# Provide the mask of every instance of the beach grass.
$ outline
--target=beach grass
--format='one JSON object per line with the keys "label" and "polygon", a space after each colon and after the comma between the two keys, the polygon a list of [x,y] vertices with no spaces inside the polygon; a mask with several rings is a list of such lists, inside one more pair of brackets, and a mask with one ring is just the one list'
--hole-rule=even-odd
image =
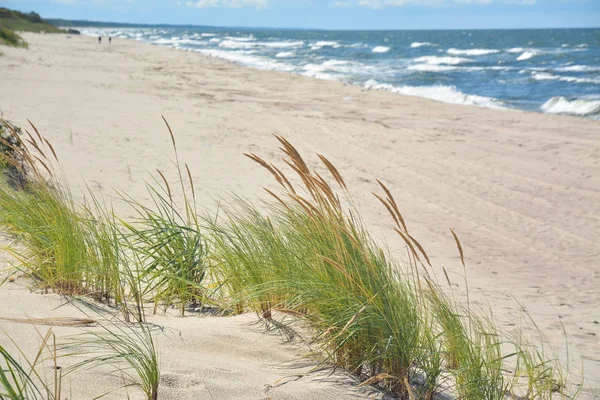
{"label": "beach grass", "polygon": [[[390,214],[396,231],[406,243],[407,256],[403,263],[393,259],[371,237],[362,223],[339,172],[323,155],[319,157],[335,186],[330,185],[319,173],[310,169],[296,149],[285,138],[277,137],[284,154],[284,163],[297,177],[293,180],[284,174],[280,168],[254,154],[246,155],[270,172],[280,186],[280,191],[266,190],[274,200],[259,206],[238,197],[222,205],[221,216],[207,221],[211,228],[211,246],[216,264],[214,280],[222,285],[231,307],[239,312],[252,310],[268,321],[279,315],[292,315],[312,326],[324,362],[331,362],[348,370],[367,383],[379,385],[403,399],[430,399],[442,391],[466,399],[503,399],[516,393],[523,383],[522,371],[506,369],[507,364],[518,359],[528,372],[526,386],[533,388],[530,394],[535,398],[568,398],[567,390],[559,385],[549,386],[547,382],[561,380],[552,371],[557,362],[552,358],[541,360],[530,348],[522,346],[516,351],[502,352],[507,342],[497,329],[492,317],[469,306],[460,302],[455,294],[445,292],[430,274],[430,260],[424,249],[410,233],[390,190],[379,181],[383,193],[375,195]],[[457,236],[452,232],[457,242],[457,249],[464,264],[462,249]],[[341,204],[351,204],[346,211]]]}
{"label": "beach grass", "polygon": [[[18,355],[10,351],[0,344],[0,399],[31,400],[61,400],[62,380],[62,370],[57,367],[57,356],[56,337],[51,328],[42,338],[41,344],[33,358],[26,356],[18,345],[13,339],[9,338],[16,348]],[[49,359],[53,360],[54,372],[53,377],[49,378],[39,371],[41,364]],[[49,352],[49,357],[43,354]]]}
{"label": "beach grass", "polygon": [[15,47],[28,48],[27,42],[20,36],[12,30],[6,27],[0,25],[0,43],[5,45]]}
{"label": "beach grass", "polygon": [[82,360],[77,362],[68,368],[65,376],[81,370],[107,366],[111,366],[118,375],[123,377],[125,387],[135,386],[142,390],[148,400],[157,400],[159,391],[160,369],[158,351],[153,335],[151,326],[145,323],[125,324],[113,319],[108,319],[99,322],[99,329],[89,329],[85,332],[66,339],[60,346],[60,356],[82,358]]}
{"label": "beach grass", "polygon": [[[406,257],[394,258],[370,236],[351,198],[343,176],[327,158],[319,154],[321,173],[309,167],[295,147],[282,136],[276,136],[283,152],[282,168],[254,154],[246,155],[272,174],[280,189],[265,189],[272,200],[257,202],[237,196],[222,202],[216,214],[198,218],[191,174],[187,165],[180,163],[175,138],[167,124],[172,141],[178,178],[177,186],[170,185],[162,172],[158,171],[159,180],[147,186],[152,201],[147,206],[121,192],[138,217],[132,221],[121,218],[90,193],[91,200],[80,207],[63,179],[55,179],[49,154],[57,158],[51,146],[32,125],[33,135],[6,122],[3,157],[5,167],[12,166],[19,173],[11,185],[5,175],[0,186],[0,225],[11,236],[19,240],[9,249],[23,268],[44,287],[68,295],[87,295],[112,305],[122,313],[124,321],[136,320],[136,324],[124,326],[113,322],[72,341],[70,355],[94,354],[77,365],[82,368],[112,361],[124,362],[128,380],[140,386],[149,399],[156,399],[158,387],[158,361],[150,327],[144,323],[144,303],[150,300],[155,308],[177,306],[182,316],[188,305],[205,303],[209,286],[221,305],[238,313],[253,311],[269,325],[281,328],[298,321],[311,328],[314,353],[323,361],[346,369],[365,384],[376,385],[402,399],[432,399],[441,392],[455,398],[480,400],[512,398],[571,398],[568,379],[556,358],[547,356],[541,343],[522,338],[511,339],[498,329],[491,314],[471,306],[468,291],[466,301],[436,281],[428,254],[411,234],[390,189],[382,181],[373,201],[379,201],[389,214],[393,228],[405,243]],[[452,232],[466,274],[465,258],[457,235]],[[176,203],[175,187],[184,202]]]}
{"label": "beach grass", "polygon": [[[122,192],[121,197],[129,204],[138,218],[132,221],[119,220],[124,228],[122,240],[136,257],[140,278],[143,282],[143,296],[150,295],[155,305],[155,311],[160,303],[165,307],[177,304],[183,317],[187,306],[202,307],[207,289],[203,286],[208,267],[206,259],[206,243],[201,231],[195,203],[193,179],[188,166],[180,164],[175,138],[166,120],[163,118],[171,138],[178,178],[177,184],[172,187],[162,172],[157,170],[158,178],[152,183],[147,183],[147,190],[152,203],[147,206]],[[181,206],[174,198],[176,189],[181,196]]]}

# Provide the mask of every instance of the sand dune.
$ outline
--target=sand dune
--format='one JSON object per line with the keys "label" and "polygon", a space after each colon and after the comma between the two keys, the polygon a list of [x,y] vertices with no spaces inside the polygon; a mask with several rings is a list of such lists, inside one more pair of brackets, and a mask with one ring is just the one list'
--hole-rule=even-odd
{"label": "sand dune", "polygon": [[[197,198],[202,205],[214,209],[216,199],[231,191],[256,197],[271,179],[241,154],[250,151],[272,159],[278,146],[271,133],[283,134],[305,154],[322,153],[337,165],[352,191],[363,217],[375,235],[401,256],[404,248],[388,226],[391,222],[371,194],[376,188],[375,178],[383,179],[393,192],[409,226],[439,268],[446,267],[454,284],[463,290],[462,269],[449,227],[456,230],[465,249],[471,294],[479,306],[492,308],[501,326],[508,331],[516,330],[526,310],[561,356],[565,358],[563,326],[567,333],[569,355],[575,369],[583,365],[587,379],[584,398],[600,397],[600,122],[579,118],[451,105],[419,98],[362,89],[356,86],[275,72],[252,70],[198,54],[114,39],[112,46],[98,45],[94,38],[27,34],[30,50],[4,48],[0,61],[0,109],[4,117],[24,126],[29,118],[53,143],[74,193],[84,193],[84,182],[111,200],[115,189],[124,190],[135,198],[148,199],[143,183],[156,168],[173,175],[170,139],[160,117],[165,115],[175,132],[181,154],[194,174]],[[175,383],[171,398],[197,398],[210,389],[214,398],[235,398],[241,393],[252,393],[249,398],[337,398],[363,395],[339,378],[320,384],[307,377],[273,390],[264,387],[292,371],[302,352],[252,325],[253,317],[181,319],[158,315],[155,322],[181,331],[182,339],[164,339],[165,374]],[[12,286],[0,286],[1,315],[55,316],[52,305],[62,301],[56,296],[32,294]],[[27,345],[36,341],[32,331],[1,320],[0,325],[10,333],[17,332]],[[115,210],[125,216],[132,211],[115,199]],[[191,347],[194,352],[185,363],[182,359]],[[316,165],[316,156],[307,159]]]}

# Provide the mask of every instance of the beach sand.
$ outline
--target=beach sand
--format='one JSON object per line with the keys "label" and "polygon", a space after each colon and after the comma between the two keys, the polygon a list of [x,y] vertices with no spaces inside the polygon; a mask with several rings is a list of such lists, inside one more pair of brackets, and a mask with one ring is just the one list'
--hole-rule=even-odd
{"label": "beach sand", "polygon": [[[241,154],[251,151],[272,162],[279,157],[274,133],[287,137],[315,167],[317,151],[331,160],[344,176],[362,216],[374,236],[401,258],[406,251],[390,227],[392,222],[371,192],[379,190],[375,177],[385,182],[393,193],[413,235],[426,248],[440,278],[442,265],[459,291],[464,291],[463,269],[449,227],[456,231],[464,248],[471,299],[476,306],[492,309],[501,329],[513,334],[530,316],[561,358],[566,361],[565,340],[575,378],[583,366],[586,379],[583,398],[600,398],[600,120],[454,105],[384,92],[366,91],[356,86],[270,71],[254,70],[190,52],[115,39],[111,47],[90,37],[24,34],[30,50],[3,47],[0,59],[0,107],[3,117],[25,127],[29,118],[53,144],[74,194],[84,194],[86,184],[113,203],[118,214],[127,217],[132,213],[114,194],[115,188],[143,201],[148,200],[144,183],[157,168],[175,180],[170,138],[160,115],[168,120],[175,133],[181,159],[190,165],[199,204],[214,212],[218,199],[234,192],[251,197],[263,196],[262,186],[274,186],[268,174]],[[157,315],[151,321],[182,333],[159,340],[161,354],[167,398],[207,398],[206,389],[216,398],[238,398],[243,393],[252,393],[245,398],[346,398],[366,396],[341,373],[321,383],[306,377],[271,390],[270,385],[281,377],[297,373],[294,362],[302,364],[306,348],[287,344],[277,335],[263,333],[254,316],[187,318]],[[78,311],[70,306],[54,308],[64,301],[57,296],[29,292],[19,281],[0,287],[0,317],[44,317]],[[0,326],[28,346],[37,340],[33,327],[0,320]],[[85,390],[103,389],[108,382],[87,379]]]}

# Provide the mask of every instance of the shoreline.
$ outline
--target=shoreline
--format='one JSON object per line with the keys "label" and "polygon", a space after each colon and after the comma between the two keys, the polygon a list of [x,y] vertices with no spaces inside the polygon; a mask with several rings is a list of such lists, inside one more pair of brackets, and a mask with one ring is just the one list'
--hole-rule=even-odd
{"label": "shoreline", "polygon": [[437,265],[447,266],[453,282],[463,287],[458,277],[462,270],[448,227],[454,227],[463,243],[475,306],[492,306],[502,328],[519,318],[520,312],[511,295],[520,300],[553,344],[561,345],[560,315],[574,349],[569,349],[575,365],[578,352],[586,356],[584,363],[590,393],[598,394],[599,383],[591,378],[600,375],[599,311],[593,307],[600,299],[597,289],[600,261],[594,247],[600,228],[595,215],[599,215],[598,121],[514,110],[496,110],[456,105],[384,92],[362,91],[359,87],[272,71],[256,70],[196,54],[127,40],[100,47],[87,37],[58,39],[37,35],[24,35],[30,43],[30,50],[3,49],[0,66],[6,73],[0,80],[7,93],[0,106],[5,117],[25,126],[28,117],[54,145],[75,195],[83,193],[82,177],[93,188],[111,198],[112,186],[144,200],[144,180],[155,167],[172,174],[168,134],[159,117],[164,114],[174,131],[184,160],[190,164],[201,205],[214,208],[214,199],[231,190],[255,197],[271,179],[241,156],[244,151],[271,154],[276,145],[271,133],[281,133],[307,154],[319,151],[332,159],[353,190],[357,204],[374,235],[388,241],[392,251],[403,251],[390,232],[388,221],[372,196],[375,177],[382,178],[398,198],[404,216]]}
{"label": "shoreline", "polygon": [[[525,73],[529,80],[549,82],[588,82],[598,83],[596,79],[576,76],[559,76],[563,71],[586,71],[594,66],[577,65],[579,61],[573,61],[576,65],[556,69],[533,68],[529,65],[496,65],[488,61],[477,59],[477,55],[506,54],[507,59],[498,60],[498,64],[510,63],[519,53],[523,53],[516,61],[528,60],[547,53],[549,49],[516,47],[512,48],[459,50],[452,47],[443,53],[421,53],[408,55],[403,53],[396,57],[408,57],[397,60],[409,74],[406,83],[381,76],[377,73],[377,60],[370,60],[365,63],[341,53],[313,58],[317,53],[306,54],[305,46],[310,46],[311,50],[331,47],[332,51],[341,48],[367,48],[374,46],[369,53],[387,53],[394,48],[375,43],[366,44],[361,42],[350,45],[339,40],[312,42],[301,35],[297,37],[276,37],[273,43],[270,37],[256,39],[250,30],[250,37],[239,37],[232,31],[209,28],[204,33],[176,32],[167,33],[162,29],[178,29],[154,27],[151,32],[128,33],[117,28],[94,27],[82,27],[83,34],[93,37],[98,35],[107,36],[111,34],[118,40],[135,40],[147,44],[192,52],[229,61],[240,66],[269,71],[274,71],[355,85],[365,90],[375,90],[425,98],[452,104],[471,105],[484,108],[518,110],[553,115],[566,115],[599,120],[598,109],[600,102],[595,94],[583,93],[565,95],[564,88],[541,99],[510,97],[511,89],[507,87],[504,96],[486,91],[465,90],[458,78],[454,81],[450,75],[446,76],[442,72],[457,71],[470,76],[484,70],[509,71],[519,71],[518,75],[504,77],[496,82],[494,77],[484,76],[475,79],[490,80],[501,86]],[[441,83],[434,84],[415,75],[419,71],[438,74],[434,78]],[[407,50],[415,52],[417,48],[441,45],[427,42],[413,42]],[[561,48],[568,52],[580,50],[588,44],[570,45],[564,44]],[[369,75],[364,75],[356,68],[373,69]],[[277,49],[277,54],[268,52],[271,47]],[[532,85],[529,90],[533,92],[540,89]],[[471,63],[486,64],[473,67]],[[391,60],[380,60],[387,63]],[[223,37],[223,33],[231,35]],[[566,50],[571,47],[575,50]]]}

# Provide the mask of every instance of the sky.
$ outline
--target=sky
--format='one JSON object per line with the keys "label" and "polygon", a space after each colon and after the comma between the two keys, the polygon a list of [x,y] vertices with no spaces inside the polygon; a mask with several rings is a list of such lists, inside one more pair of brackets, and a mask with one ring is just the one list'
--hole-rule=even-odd
{"label": "sky", "polygon": [[0,0],[0,6],[27,11],[37,11],[42,17],[114,22],[123,22],[153,24],[176,24],[251,27],[341,29],[463,29],[600,27],[600,0],[4,0]]}

